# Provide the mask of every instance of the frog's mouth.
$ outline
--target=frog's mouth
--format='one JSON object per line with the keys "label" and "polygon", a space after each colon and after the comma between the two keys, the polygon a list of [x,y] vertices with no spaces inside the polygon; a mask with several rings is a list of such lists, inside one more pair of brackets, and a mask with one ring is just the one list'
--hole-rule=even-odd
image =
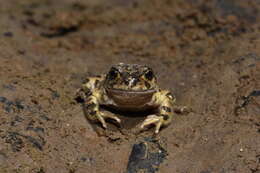
{"label": "frog's mouth", "polygon": [[132,93],[133,94],[147,94],[156,92],[156,91],[155,89],[141,90],[129,90],[123,89],[109,88],[105,88],[107,92],[122,94],[127,94],[125,93],[130,94]]}
{"label": "frog's mouth", "polygon": [[153,96],[156,91],[155,89],[151,90],[131,90],[113,89],[106,89],[107,94],[109,98],[113,100],[115,104],[118,108],[128,110],[138,110],[143,108],[151,101]]}

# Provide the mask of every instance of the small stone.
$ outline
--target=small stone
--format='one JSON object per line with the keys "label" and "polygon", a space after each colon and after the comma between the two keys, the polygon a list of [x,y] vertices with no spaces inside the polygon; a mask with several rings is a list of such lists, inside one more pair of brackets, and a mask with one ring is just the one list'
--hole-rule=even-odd
{"label": "small stone", "polygon": [[12,37],[13,35],[13,33],[11,32],[5,32],[3,35],[7,37]]}

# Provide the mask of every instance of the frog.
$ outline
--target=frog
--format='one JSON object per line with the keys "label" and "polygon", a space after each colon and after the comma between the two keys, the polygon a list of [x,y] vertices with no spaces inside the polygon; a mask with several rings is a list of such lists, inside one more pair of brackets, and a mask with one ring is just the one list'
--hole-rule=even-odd
{"label": "frog", "polygon": [[171,123],[173,115],[173,106],[176,100],[175,98],[169,90],[161,89],[158,84],[156,76],[152,68],[146,65],[135,64],[117,63],[119,64],[112,65],[108,72],[104,74],[92,77],[87,77],[77,92],[77,96],[82,99],[83,107],[86,113],[86,117],[91,121],[100,123],[105,130],[107,127],[106,119],[111,119],[120,124],[121,120],[116,115],[104,113],[100,108],[103,105],[117,110],[134,112],[139,111],[154,110],[155,114],[148,115],[140,125],[141,130],[145,130],[149,126],[155,126],[154,134],[158,134],[161,128],[167,126]]}

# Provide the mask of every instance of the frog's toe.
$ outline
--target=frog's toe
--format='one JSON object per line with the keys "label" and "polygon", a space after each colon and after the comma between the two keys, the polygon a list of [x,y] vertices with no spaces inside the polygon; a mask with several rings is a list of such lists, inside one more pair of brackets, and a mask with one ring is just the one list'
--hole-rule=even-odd
{"label": "frog's toe", "polygon": [[119,118],[112,114],[108,114],[101,112],[100,111],[98,115],[97,113],[97,119],[102,125],[102,127],[106,129],[107,128],[106,119],[110,119],[115,120],[119,125],[121,122],[121,120]]}
{"label": "frog's toe", "polygon": [[97,120],[102,124],[102,127],[106,129],[107,127],[105,120],[106,119],[104,119],[102,114],[98,114],[97,116]]}
{"label": "frog's toe", "polygon": [[163,121],[163,117],[155,115],[151,115],[147,117],[141,125],[141,129],[143,129],[147,126],[154,124],[155,126],[155,133],[158,134],[160,129],[162,125],[164,120]]}
{"label": "frog's toe", "polygon": [[108,118],[114,120],[119,124],[121,123],[121,120],[116,116],[112,114],[104,114],[103,116],[106,120]]}

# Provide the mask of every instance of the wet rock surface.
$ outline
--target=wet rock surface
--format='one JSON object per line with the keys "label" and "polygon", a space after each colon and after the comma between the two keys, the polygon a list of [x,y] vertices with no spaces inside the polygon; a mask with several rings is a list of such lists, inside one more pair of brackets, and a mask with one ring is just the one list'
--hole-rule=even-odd
{"label": "wet rock surface", "polygon": [[[0,153],[0,173],[15,172],[44,173],[60,172],[75,173],[91,172],[106,173],[142,171],[166,173],[201,172],[255,173],[260,171],[260,95],[260,24],[259,18],[260,1],[240,0],[214,0],[210,1],[196,0],[159,1],[155,0],[114,0],[110,1],[98,0],[92,1],[60,0],[54,1],[18,0],[8,1],[0,0]],[[157,74],[160,86],[171,90],[176,96],[178,105],[185,105],[193,110],[187,114],[176,114],[171,125],[163,129],[158,136],[154,137],[153,130],[138,133],[138,128],[145,115],[133,114],[115,112],[122,120],[122,126],[119,127],[111,123],[106,131],[96,124],[87,121],[81,106],[75,99],[75,93],[86,76],[96,75],[107,72],[110,66],[118,62],[146,64],[152,67]],[[149,157],[137,162],[140,158],[135,155],[144,151],[148,152]],[[149,160],[153,155],[161,161]],[[156,138],[155,142],[145,140]]]}
{"label": "wet rock surface", "polygon": [[158,171],[159,169],[158,170],[159,165],[163,162],[167,155],[167,151],[160,145],[160,141],[148,139],[146,137],[146,140],[141,142],[137,144],[134,144],[130,155],[128,164],[127,169],[127,173],[136,173],[141,172],[154,173]]}

